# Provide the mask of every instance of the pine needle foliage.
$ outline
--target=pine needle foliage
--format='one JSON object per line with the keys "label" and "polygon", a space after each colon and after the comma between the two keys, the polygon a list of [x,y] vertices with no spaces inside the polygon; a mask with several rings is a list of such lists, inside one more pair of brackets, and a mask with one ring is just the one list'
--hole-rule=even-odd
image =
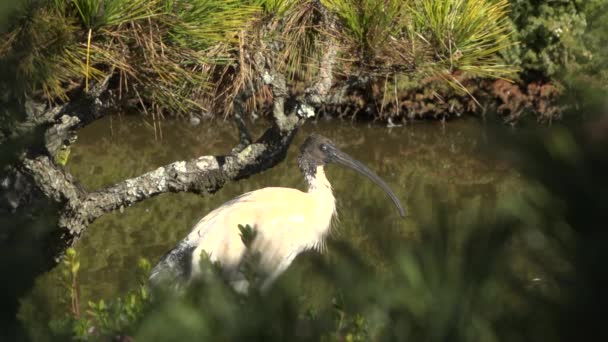
{"label": "pine needle foliage", "polygon": [[431,48],[436,58],[433,63],[438,69],[453,72],[457,70],[464,71],[476,76],[500,77],[516,71],[500,62],[497,57],[497,52],[504,50],[512,44],[509,39],[511,33],[507,15],[509,4],[508,0],[449,0],[442,1],[421,0],[412,0],[408,7],[412,19],[413,33],[423,41],[427,48]]}
{"label": "pine needle foliage", "polygon": [[68,101],[70,91],[91,80],[99,80],[114,74],[118,79],[118,91],[123,99],[163,113],[182,114],[204,110],[205,97],[211,97],[214,84],[210,79],[213,67],[235,61],[231,51],[236,45],[238,35],[256,15],[260,7],[238,0],[48,0],[28,5],[21,20],[2,37],[5,43],[0,46],[0,58],[4,67],[16,69],[15,79],[24,87],[16,92],[53,101]]}
{"label": "pine needle foliage", "polygon": [[259,11],[259,7],[252,5],[244,5],[242,0],[190,0],[186,1],[171,1],[167,3],[167,9],[173,14],[170,22],[173,26],[170,32],[171,39],[182,46],[197,50],[203,50],[214,44],[231,42],[236,44],[239,31],[246,28],[248,21],[254,18]]}
{"label": "pine needle foliage", "polygon": [[324,4],[333,11],[341,19],[342,27],[341,34],[342,38],[355,48],[360,59],[365,63],[369,62],[384,50],[384,47],[390,43],[391,38],[397,38],[402,34],[408,21],[406,15],[405,1],[401,0],[324,0]]}
{"label": "pine needle foliage", "polygon": [[146,19],[156,14],[159,9],[158,0],[146,1],[148,0],[54,0],[55,7],[59,10],[69,9],[71,4],[75,8],[84,26],[88,28],[97,28],[120,25],[135,20]]}
{"label": "pine needle foliage", "polygon": [[411,79],[437,78],[458,84],[454,75],[464,72],[476,77],[505,77],[515,70],[498,62],[495,55],[511,44],[509,27],[506,17],[508,0],[175,0],[40,0],[28,3],[12,27],[0,36],[0,67],[4,73],[14,75],[8,84],[16,93],[55,102],[68,101],[72,90],[83,88],[87,91],[90,83],[112,76],[113,86],[126,105],[140,107],[160,115],[191,115],[214,108],[227,113],[231,110],[232,99],[246,88],[255,91],[256,85],[254,53],[259,52],[289,78],[293,89],[314,78],[322,57],[331,44],[339,49],[334,71],[338,83],[353,74],[370,76],[375,80],[391,80],[391,93],[398,84],[412,84]]}
{"label": "pine needle foliage", "polygon": [[256,0],[252,2],[261,7],[265,13],[280,17],[284,15],[286,11],[292,9],[296,5],[302,2],[298,0]]}
{"label": "pine needle foliage", "polygon": [[[4,75],[14,75],[10,81],[16,93],[31,93],[37,91],[42,93],[47,98],[60,98],[65,99],[66,88],[69,89],[71,80],[76,79],[81,75],[85,68],[80,56],[81,51],[76,43],[77,22],[73,18],[67,17],[51,8],[32,8],[23,11],[18,19],[19,23],[15,29],[6,33],[3,38],[5,42],[0,50],[1,66]],[[11,69],[15,70],[14,74],[7,71]]]}
{"label": "pine needle foliage", "polygon": [[[509,38],[512,32],[507,19],[508,7],[508,0],[356,0],[323,0],[323,3],[339,17],[341,26],[336,35],[343,41],[342,54],[344,60],[342,72],[346,74],[363,69],[379,78],[383,78],[384,89],[399,90],[406,84],[424,79],[440,79],[457,88],[466,91],[456,76],[464,73],[468,77],[491,77],[506,78],[517,70],[501,63],[496,54],[513,44]],[[398,81],[405,77],[406,81]]]}
{"label": "pine needle foliage", "polygon": [[282,24],[280,39],[284,46],[278,60],[280,68],[288,74],[289,79],[310,80],[316,73],[318,63],[322,50],[322,40],[324,33],[323,28],[319,25],[321,13],[315,1],[311,0],[301,1],[297,4],[285,9],[281,18]]}

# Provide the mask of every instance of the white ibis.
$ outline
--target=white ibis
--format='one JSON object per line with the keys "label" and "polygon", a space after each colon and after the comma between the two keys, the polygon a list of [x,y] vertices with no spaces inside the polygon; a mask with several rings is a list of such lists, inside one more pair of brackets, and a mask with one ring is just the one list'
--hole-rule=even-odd
{"label": "white ibis", "polygon": [[[332,218],[335,213],[335,201],[330,183],[325,175],[324,166],[333,162],[350,168],[367,177],[385,191],[398,209],[401,216],[405,216],[405,212],[398,199],[386,183],[367,167],[339,150],[329,139],[313,133],[301,146],[298,163],[308,185],[307,193],[293,188],[269,187],[246,193],[224,204],[203,217],[177,246],[165,255],[153,269],[150,278],[151,284],[156,284],[163,280],[178,282],[189,281],[197,278],[201,274],[200,263],[202,251],[206,252],[211,262],[219,262],[224,274],[238,292],[246,292],[248,285],[238,268],[249,247],[251,253],[259,252],[259,270],[267,275],[262,282],[261,290],[265,291],[281,273],[285,271],[299,253],[311,249],[321,249],[324,239],[330,228]],[[248,225],[253,228],[256,234],[248,248],[242,241],[239,225]]]}

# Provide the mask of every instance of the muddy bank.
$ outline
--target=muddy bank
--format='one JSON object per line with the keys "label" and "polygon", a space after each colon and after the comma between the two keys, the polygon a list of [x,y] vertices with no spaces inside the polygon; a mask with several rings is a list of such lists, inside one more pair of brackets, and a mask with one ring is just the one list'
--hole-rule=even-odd
{"label": "muddy bank", "polygon": [[447,120],[469,115],[486,117],[486,113],[497,116],[509,124],[514,124],[527,115],[535,117],[539,123],[548,123],[560,119],[565,108],[558,102],[563,90],[560,86],[539,81],[524,84],[502,80],[466,80],[458,81],[463,87],[457,84],[448,84],[443,80],[432,79],[423,82],[420,87],[399,91],[394,95],[386,95],[387,84],[377,83],[358,89],[349,95],[349,100],[340,105],[328,105],[321,109],[320,114],[344,118],[385,121],[392,125],[417,120]]}

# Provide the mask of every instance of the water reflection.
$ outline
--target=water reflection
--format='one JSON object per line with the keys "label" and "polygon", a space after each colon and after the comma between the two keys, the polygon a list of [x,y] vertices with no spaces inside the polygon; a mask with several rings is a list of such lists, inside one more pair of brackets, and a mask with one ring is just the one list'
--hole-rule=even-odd
{"label": "water reflection", "polygon": [[[82,301],[112,297],[134,286],[135,278],[133,271],[138,257],[142,256],[154,261],[185,236],[195,222],[211,210],[239,194],[268,186],[305,188],[303,179],[296,165],[297,147],[312,131],[328,136],[339,148],[365,163],[392,187],[408,210],[408,218],[401,219],[384,193],[370,182],[350,170],[331,165],[327,172],[336,196],[340,220],[332,233],[333,238],[347,241],[366,256],[365,260],[381,272],[389,272],[391,267],[385,252],[393,250],[404,241],[418,238],[420,218],[436,216],[438,210],[434,202],[436,190],[441,189],[439,199],[448,209],[455,223],[465,223],[481,215],[492,216],[501,199],[522,189],[521,179],[506,163],[482,152],[489,142],[478,122],[461,120],[442,127],[439,122],[388,129],[381,126],[322,121],[307,124],[298,135],[285,162],[268,171],[237,183],[229,184],[213,196],[203,197],[191,194],[165,194],[120,211],[104,216],[91,225],[77,247],[81,255],[81,281]],[[142,173],[176,160],[192,158],[202,155],[226,153],[236,142],[236,135],[231,124],[220,122],[203,122],[195,128],[184,122],[163,122],[162,127],[162,140],[155,140],[154,128],[140,117],[115,116],[94,123],[81,131],[67,167],[87,189],[96,189]],[[57,282],[58,274],[55,270],[40,277],[32,293],[24,299],[20,315],[37,338],[44,338],[47,321],[65,312],[65,304],[58,300],[64,291]],[[295,261],[289,276],[302,277],[304,284],[311,267],[303,256]],[[376,234],[387,236],[382,243],[394,246],[377,246]],[[252,128],[257,135],[265,128],[261,125]],[[332,258],[331,249],[326,257]]]}

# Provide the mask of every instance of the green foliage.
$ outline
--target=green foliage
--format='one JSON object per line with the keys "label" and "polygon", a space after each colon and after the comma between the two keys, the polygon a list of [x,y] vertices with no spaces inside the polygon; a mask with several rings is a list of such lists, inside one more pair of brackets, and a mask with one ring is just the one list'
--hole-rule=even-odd
{"label": "green foliage", "polygon": [[576,74],[582,71],[590,75],[600,76],[604,80],[606,71],[603,54],[607,29],[604,18],[608,9],[608,3],[603,0],[565,0],[548,2],[531,0],[511,0],[511,19],[516,30],[517,34],[512,38],[520,43],[503,53],[505,60],[509,63],[520,66],[524,70],[523,77],[527,79],[541,78],[559,80],[566,73]]}
{"label": "green foliage", "polygon": [[80,316],[80,307],[78,281],[78,273],[80,269],[80,264],[77,253],[73,248],[69,248],[66,252],[66,255],[63,264],[64,268],[62,272],[63,279],[62,280],[63,285],[67,291],[70,304],[71,314],[78,319]]}
{"label": "green foliage", "polygon": [[[235,294],[225,282],[217,265],[211,265],[207,257],[201,258],[202,278],[186,292],[180,296],[159,292],[148,310],[138,312],[139,318],[117,320],[123,310],[111,310],[106,302],[89,303],[89,319],[72,322],[75,332],[94,331],[99,333],[80,335],[84,339],[91,339],[101,336],[119,336],[130,335],[139,340],[161,340],[172,339],[185,340],[204,339],[223,340],[252,339],[343,340],[352,341],[408,339],[437,341],[448,339],[457,340],[491,340],[495,338],[490,322],[500,321],[500,310],[488,317],[484,317],[488,306],[500,305],[495,298],[497,275],[505,273],[504,257],[511,223],[497,226],[490,230],[481,225],[474,228],[459,227],[454,234],[439,220],[428,223],[421,242],[412,241],[399,249],[389,251],[394,268],[390,274],[383,274],[367,266],[359,252],[347,244],[332,242],[332,261],[322,258],[315,258],[315,276],[336,289],[331,292],[313,292],[326,305],[312,306],[307,293],[302,293],[296,283],[280,282],[266,297],[254,291],[247,296]],[[382,236],[378,236],[378,245],[387,245]],[[313,278],[308,281],[320,285]]]}
{"label": "green foliage", "polygon": [[248,248],[250,248],[253,242],[257,235],[257,231],[253,229],[250,225],[246,225],[244,226],[239,224],[238,226],[243,244]]}
{"label": "green foliage", "polygon": [[464,71],[475,76],[503,76],[511,71],[507,66],[495,64],[493,57],[501,48],[509,30],[503,26],[504,2],[451,0],[442,5],[432,5],[431,1],[328,0],[320,2],[311,0],[153,0],[46,0],[25,5],[19,18],[1,38],[0,63],[4,73],[12,76],[11,86],[19,96],[25,95],[50,102],[68,100],[73,91],[81,87],[88,91],[90,83],[113,77],[112,87],[126,103],[151,110],[153,115],[188,114],[210,110],[210,105],[229,113],[233,97],[246,87],[254,89],[256,63],[252,57],[258,49],[275,63],[279,71],[286,73],[294,90],[317,74],[321,58],[328,49],[328,43],[339,47],[335,74],[348,75],[355,71],[381,78],[394,73],[426,77]]}
{"label": "green foliage", "polygon": [[118,93],[126,95],[145,108],[180,114],[204,109],[205,96],[210,97],[213,83],[210,79],[214,66],[232,60],[229,52],[236,41],[235,37],[254,17],[258,7],[250,5],[243,5],[243,1],[195,0],[166,1],[84,0],[54,0],[28,4],[23,9],[24,16],[13,24],[13,29],[4,34],[0,48],[0,59],[4,73],[12,76],[17,87],[16,94],[23,94],[52,101],[67,101],[69,93],[83,83],[88,91],[89,80],[99,80],[114,74],[118,79]]}
{"label": "green foliage", "polygon": [[254,0],[253,3],[259,5],[266,13],[274,15],[279,17],[284,15],[286,11],[290,10],[296,5],[302,1],[295,0]]}
{"label": "green foliage", "polygon": [[[84,58],[85,54],[83,50],[75,44],[78,27],[74,18],[65,17],[60,13],[48,8],[33,8],[28,10],[23,14],[22,25],[15,29],[4,34],[4,42],[0,47],[0,60],[2,60],[2,74],[7,76],[6,81],[11,81],[15,94],[36,92],[41,90],[47,98],[65,98],[65,85],[73,79],[82,76],[85,69]],[[11,73],[9,69],[15,70]]]}
{"label": "green foliage", "polygon": [[513,7],[513,15],[515,23],[519,29],[518,32],[522,50],[521,63],[524,68],[540,72],[548,76],[554,76],[564,66],[575,61],[577,54],[581,56],[584,49],[582,38],[586,27],[586,21],[583,14],[578,11],[574,1],[561,1],[550,3],[544,3],[524,1],[515,1]]}
{"label": "green foliage", "polygon": [[15,1],[4,1],[0,3],[0,34],[4,33],[8,26],[10,26],[11,22],[10,18],[16,13],[18,8],[22,6],[22,3],[27,0],[17,0]]}
{"label": "green foliage", "polygon": [[325,28],[320,26],[319,22],[321,15],[318,5],[315,1],[309,0],[303,1],[294,1],[283,5],[281,10],[274,16],[275,24],[279,28],[278,39],[284,46],[277,59],[280,70],[286,72],[289,80],[310,81],[318,70],[318,64],[320,57],[323,52],[323,43],[324,35],[328,34]]}
{"label": "green foliage", "polygon": [[252,244],[257,236],[257,231],[249,225],[238,225],[242,242],[248,248],[239,267],[239,271],[244,277],[247,282],[247,291],[242,292],[250,294],[258,292],[259,290],[265,275],[260,271],[259,266],[261,256],[259,252],[253,253],[251,251]]}
{"label": "green foliage", "polygon": [[445,0],[447,1],[415,0],[411,6],[414,32],[427,44],[434,47],[434,53],[438,59],[437,63],[443,68],[451,72],[461,70],[476,76],[501,76],[514,70],[503,64],[496,57],[497,53],[504,50],[511,44],[508,40],[512,33],[507,20],[507,13],[509,4],[508,0],[489,1]]}
{"label": "green foliage", "polygon": [[133,1],[121,0],[54,0],[54,4],[58,11],[70,11],[70,2],[75,7],[83,24],[87,28],[100,28],[106,26],[115,26],[138,20],[147,19],[155,15],[159,8],[158,4],[159,0],[145,1],[147,0],[135,0]]}
{"label": "green foliage", "polygon": [[148,275],[151,269],[150,263],[144,259],[140,259],[138,263],[140,285],[135,289],[128,292],[125,296],[116,298],[108,303],[102,299],[97,302],[89,301],[85,312],[81,314],[81,308],[78,279],[78,274],[80,267],[79,257],[76,251],[70,247],[66,253],[66,257],[62,264],[64,277],[63,282],[69,296],[70,304],[70,313],[62,319],[49,322],[50,328],[57,339],[67,338],[78,340],[104,340],[115,337],[117,332],[128,332],[140,320],[145,309],[149,305],[150,297],[146,284]]}
{"label": "green foliage", "polygon": [[229,0],[225,1],[207,0],[190,0],[188,1],[172,1],[167,3],[167,9],[176,16],[171,20],[172,28],[169,34],[172,39],[185,48],[197,50],[203,50],[208,48],[212,45],[220,43],[233,43],[237,41],[237,35],[241,30],[246,29],[247,25],[260,9],[256,6],[250,5],[244,5],[242,0]]}
{"label": "green foliage", "polygon": [[408,23],[408,18],[406,15],[406,7],[403,0],[391,0],[387,1],[371,0],[356,1],[344,0],[328,0],[324,2],[330,10],[334,11],[340,18],[347,35],[349,35],[353,42],[363,54],[362,58],[369,58],[384,46],[389,43],[389,39],[399,37]]}
{"label": "green foliage", "polygon": [[71,149],[71,147],[70,146],[62,145],[60,149],[57,152],[54,158],[55,163],[58,165],[64,166],[67,164],[69,157]]}
{"label": "green foliage", "polygon": [[587,22],[587,29],[583,37],[586,49],[583,53],[579,67],[572,67],[568,69],[569,78],[578,78],[581,82],[589,84],[591,81],[594,87],[606,89],[608,81],[608,1],[602,0],[591,0],[582,2],[581,6]]}
{"label": "green foliage", "polygon": [[453,0],[442,1],[420,0],[405,1],[401,0],[380,1],[376,0],[355,1],[347,0],[328,0],[324,3],[339,16],[346,35],[359,53],[363,63],[379,64],[377,66],[406,70],[415,67],[419,76],[432,74],[443,75],[457,71],[463,71],[475,76],[484,76],[499,77],[514,72],[507,66],[499,63],[495,57],[497,52],[505,49],[509,45],[508,38],[511,33],[506,16],[508,5],[507,0],[495,1],[475,1]]}

